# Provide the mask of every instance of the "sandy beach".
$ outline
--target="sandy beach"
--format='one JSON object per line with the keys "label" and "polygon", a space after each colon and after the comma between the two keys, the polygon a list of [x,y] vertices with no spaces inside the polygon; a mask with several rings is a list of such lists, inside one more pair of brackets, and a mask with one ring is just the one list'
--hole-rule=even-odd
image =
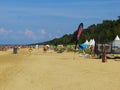
{"label": "sandy beach", "polygon": [[102,59],[94,59],[86,57],[80,57],[79,54],[70,52],[57,53],[52,51],[44,53],[41,49],[34,49],[31,54],[30,56],[28,50],[29,49],[20,49],[17,54],[13,54],[12,50],[6,51],[0,51],[0,90],[120,90],[120,60],[109,59],[108,58],[106,63],[102,63]]}

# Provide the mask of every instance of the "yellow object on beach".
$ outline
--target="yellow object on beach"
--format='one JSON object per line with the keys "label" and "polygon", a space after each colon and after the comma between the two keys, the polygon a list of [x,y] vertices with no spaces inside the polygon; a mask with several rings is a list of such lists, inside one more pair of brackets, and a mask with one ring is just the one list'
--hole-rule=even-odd
{"label": "yellow object on beach", "polygon": [[30,46],[29,51],[29,55],[33,54],[32,53],[32,49],[33,50]]}

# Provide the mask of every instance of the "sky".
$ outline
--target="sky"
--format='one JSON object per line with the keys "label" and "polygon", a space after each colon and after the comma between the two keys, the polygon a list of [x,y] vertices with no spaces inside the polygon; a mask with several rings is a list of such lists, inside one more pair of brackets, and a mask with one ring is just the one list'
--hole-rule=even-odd
{"label": "sky", "polygon": [[43,42],[51,40],[55,38],[58,38],[66,34],[72,34],[76,29],[77,31],[78,26],[81,22],[84,24],[84,28],[86,28],[93,24],[97,24],[102,23],[103,20],[117,20],[120,15],[120,0],[0,0],[0,44],[27,44],[34,43]]}

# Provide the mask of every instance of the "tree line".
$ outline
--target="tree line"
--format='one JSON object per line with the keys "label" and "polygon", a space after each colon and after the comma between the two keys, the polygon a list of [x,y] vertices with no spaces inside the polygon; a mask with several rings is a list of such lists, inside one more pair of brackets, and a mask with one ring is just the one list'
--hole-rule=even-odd
{"label": "tree line", "polygon": [[[96,24],[94,24],[89,26],[88,28],[84,29],[78,42],[78,43],[82,43],[86,41],[87,40],[93,39],[96,41],[94,42],[101,43],[108,43],[112,41],[113,41],[116,36],[116,35],[120,36],[120,17],[119,15],[117,20],[103,20],[103,22],[99,24],[94,25]],[[75,42],[77,34],[77,30],[74,30],[76,31],[72,34],[66,34],[59,38],[56,38],[52,40],[41,43],[36,43],[39,44],[44,44],[57,45],[61,44],[66,45],[71,44],[75,44]]]}

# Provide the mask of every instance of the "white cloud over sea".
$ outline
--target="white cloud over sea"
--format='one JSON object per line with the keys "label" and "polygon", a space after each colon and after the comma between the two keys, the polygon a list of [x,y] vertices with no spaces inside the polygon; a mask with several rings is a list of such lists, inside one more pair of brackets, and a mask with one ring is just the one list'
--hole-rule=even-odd
{"label": "white cloud over sea", "polygon": [[18,44],[22,44],[23,42],[27,44],[28,43],[37,43],[44,39],[49,40],[50,38],[51,40],[54,35],[51,35],[53,34],[48,32],[44,29],[39,29],[35,31],[36,30],[28,29],[29,28],[22,30],[15,30],[17,31],[13,30],[9,30],[2,28],[0,28],[0,36],[1,36],[0,40],[1,42],[0,43],[5,43],[10,42],[8,43],[13,43],[17,42]]}

